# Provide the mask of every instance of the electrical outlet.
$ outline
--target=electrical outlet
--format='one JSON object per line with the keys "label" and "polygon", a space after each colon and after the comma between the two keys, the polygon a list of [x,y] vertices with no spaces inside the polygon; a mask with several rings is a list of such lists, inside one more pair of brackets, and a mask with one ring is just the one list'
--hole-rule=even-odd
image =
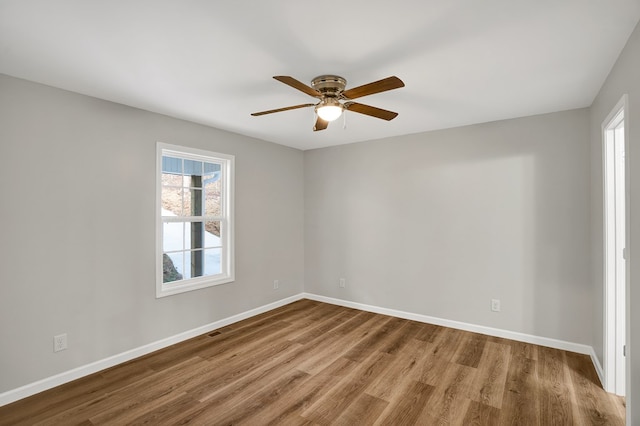
{"label": "electrical outlet", "polygon": [[346,286],[346,279],[344,278],[340,278],[339,281],[339,287],[341,288],[345,288]]}
{"label": "electrical outlet", "polygon": [[279,280],[274,280],[273,283],[273,287],[274,289],[278,289],[279,287]]}
{"label": "electrical outlet", "polygon": [[53,337],[54,345],[54,352],[58,352],[67,349],[67,333],[59,335]]}
{"label": "electrical outlet", "polygon": [[491,310],[494,312],[500,312],[501,308],[499,299],[492,299],[491,302]]}

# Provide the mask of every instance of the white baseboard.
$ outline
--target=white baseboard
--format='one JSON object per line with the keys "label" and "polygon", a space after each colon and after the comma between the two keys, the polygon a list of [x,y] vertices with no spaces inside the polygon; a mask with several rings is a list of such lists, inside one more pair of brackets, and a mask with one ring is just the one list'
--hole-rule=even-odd
{"label": "white baseboard", "polygon": [[405,319],[483,334],[589,355],[602,384],[603,382],[603,371],[594,350],[591,346],[516,332],[445,319],[380,307],[308,293],[301,293],[277,301],[191,330],[88,364],[26,385],[0,394],[0,407],[7,404],[114,366],[200,335],[302,299],[307,299]]}
{"label": "white baseboard", "polygon": [[605,382],[604,377],[605,377],[603,368],[593,348],[591,348],[591,350],[589,354],[597,374],[600,381],[600,383],[604,390],[604,384]]}
{"label": "white baseboard", "polygon": [[103,370],[175,344],[209,332],[214,330],[277,308],[301,299],[303,294],[299,294],[226,318],[222,319],[206,325],[192,329],[164,339],[118,354],[109,357],[23,386],[0,394],[0,406],[5,405],[77,379]]}
{"label": "white baseboard", "polygon": [[[445,319],[380,307],[307,293],[302,293],[302,298],[356,309],[391,316],[462,330],[538,345],[588,355],[595,361],[597,361],[594,350],[591,346],[554,339],[478,325]],[[598,369],[599,364],[594,363],[595,367],[599,375],[602,373]]]}

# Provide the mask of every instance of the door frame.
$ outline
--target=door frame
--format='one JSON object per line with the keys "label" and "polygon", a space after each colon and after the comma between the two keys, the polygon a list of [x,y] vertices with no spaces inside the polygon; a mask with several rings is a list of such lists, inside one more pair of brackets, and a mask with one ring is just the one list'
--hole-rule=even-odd
{"label": "door frame", "polygon": [[[616,282],[615,263],[618,259],[612,251],[610,244],[610,235],[612,231],[610,227],[609,206],[613,183],[608,180],[611,165],[615,160],[612,156],[614,146],[610,146],[610,134],[620,121],[619,117],[622,113],[624,123],[623,134],[625,151],[628,151],[629,142],[628,115],[628,97],[625,93],[617,103],[602,124],[603,198],[603,249],[604,333],[603,351],[604,371],[604,381],[603,385],[606,391],[620,395],[628,395],[629,383],[629,366],[628,357],[621,357],[622,348],[620,342],[628,342],[629,320],[629,264],[628,260],[629,234],[629,167],[628,160],[629,156],[625,153],[624,163],[625,173],[624,181],[625,191],[625,258],[627,259],[625,267],[625,280],[621,287]],[[624,316],[619,314],[617,307],[621,296],[624,300]],[[624,334],[622,337],[616,325],[620,323],[624,324]],[[624,374],[620,374],[620,362],[624,370]]]}

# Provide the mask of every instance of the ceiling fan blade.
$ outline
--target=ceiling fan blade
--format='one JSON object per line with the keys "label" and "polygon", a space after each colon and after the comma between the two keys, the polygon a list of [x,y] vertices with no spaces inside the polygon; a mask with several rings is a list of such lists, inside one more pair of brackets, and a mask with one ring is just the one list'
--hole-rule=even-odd
{"label": "ceiling fan blade", "polygon": [[274,76],[273,78],[296,89],[301,91],[311,96],[320,98],[322,96],[321,93],[309,86],[299,81],[292,77],[288,76]]}
{"label": "ceiling fan blade", "polygon": [[259,116],[267,114],[275,113],[285,111],[301,108],[315,106],[315,104],[309,103],[307,104],[303,104],[292,106],[277,109],[269,110],[253,113],[250,115],[255,116]]}
{"label": "ceiling fan blade", "polygon": [[347,99],[353,99],[373,94],[404,87],[404,83],[397,76],[393,76],[344,91],[341,95]]}
{"label": "ceiling fan blade", "polygon": [[325,120],[324,120],[318,116],[315,123],[313,130],[315,131],[324,130],[328,127],[329,122]]}
{"label": "ceiling fan blade", "polygon": [[348,110],[378,118],[389,121],[395,118],[398,114],[398,113],[363,104],[354,102],[347,102],[343,105]]}

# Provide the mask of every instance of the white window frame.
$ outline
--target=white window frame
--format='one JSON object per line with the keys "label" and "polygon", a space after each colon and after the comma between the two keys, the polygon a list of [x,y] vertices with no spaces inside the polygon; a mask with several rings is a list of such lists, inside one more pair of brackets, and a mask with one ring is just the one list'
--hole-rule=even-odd
{"label": "white window frame", "polygon": [[[156,257],[156,297],[158,298],[232,282],[235,280],[234,259],[234,173],[235,157],[231,155],[213,152],[187,147],[158,142],[156,149]],[[221,220],[220,238],[222,243],[221,264],[221,274],[191,278],[171,282],[163,283],[163,225],[165,221],[162,216],[162,158],[165,155],[191,160],[217,163],[221,165],[222,197],[221,216],[215,220]]]}

